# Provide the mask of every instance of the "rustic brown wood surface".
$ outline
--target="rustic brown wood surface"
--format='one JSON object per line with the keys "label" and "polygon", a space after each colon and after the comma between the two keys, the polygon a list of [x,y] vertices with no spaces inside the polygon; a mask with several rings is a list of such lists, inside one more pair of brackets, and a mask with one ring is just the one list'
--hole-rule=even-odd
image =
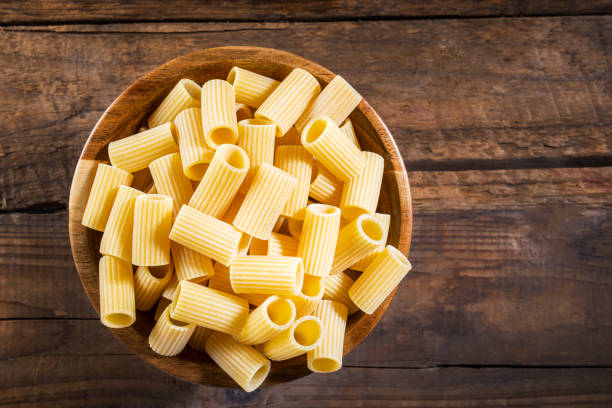
{"label": "rustic brown wood surface", "polygon": [[[74,2],[50,2],[38,8],[36,2],[4,4],[0,16],[0,94],[4,95],[0,131],[0,406],[256,406],[279,407],[326,406],[604,406],[612,403],[612,237],[612,184],[610,66],[611,17],[555,17],[559,15],[609,13],[609,2],[431,2],[419,8],[408,2],[357,7],[350,2],[336,2],[329,15],[312,5],[284,6],[264,17],[248,2],[237,2],[237,9],[216,7],[162,17],[159,4],[144,12],[136,2],[77,7]],[[104,109],[128,84],[165,61],[202,48],[233,44],[276,47],[300,54],[345,76],[370,102],[393,132],[409,171],[415,213],[411,257],[414,266],[378,326],[361,345],[346,356],[344,369],[332,375],[315,375],[247,395],[240,391],[196,386],[165,375],[132,354],[100,325],[76,275],[68,241],[67,208],[70,182],[82,145]],[[517,18],[402,20],[411,16],[509,15],[539,15],[550,17]],[[134,23],[169,19],[175,23]],[[105,24],[117,18],[125,24]]]}

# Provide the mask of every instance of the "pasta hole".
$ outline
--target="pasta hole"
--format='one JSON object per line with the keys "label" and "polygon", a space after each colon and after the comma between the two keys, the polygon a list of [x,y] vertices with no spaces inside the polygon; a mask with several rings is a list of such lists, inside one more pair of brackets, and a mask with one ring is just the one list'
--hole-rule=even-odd
{"label": "pasta hole", "polygon": [[337,371],[340,367],[339,363],[333,359],[327,358],[319,358],[312,361],[312,366],[315,371],[320,372],[330,372]]}
{"label": "pasta hole", "polygon": [[169,265],[165,265],[163,266],[156,266],[148,267],[149,271],[149,272],[154,278],[159,279],[163,279],[166,275],[169,269]]}
{"label": "pasta hole", "polygon": [[405,255],[399,251],[399,250],[394,247],[390,245],[389,244],[386,248],[394,258],[396,258],[400,263],[405,264],[409,264],[409,262]]}
{"label": "pasta hole", "polygon": [[219,146],[223,144],[233,144],[235,141],[235,134],[233,130],[229,128],[225,127],[221,127],[211,130],[210,139],[215,146]]}
{"label": "pasta hole", "polygon": [[306,275],[305,274],[302,289],[302,293],[306,296],[311,297],[315,297],[321,293],[322,287],[322,279],[314,276]]}
{"label": "pasta hole", "polygon": [[238,146],[232,145],[227,146],[218,148],[219,153],[227,164],[237,170],[242,170],[248,168],[248,160],[245,153]]}
{"label": "pasta hole", "polygon": [[116,327],[124,327],[128,326],[132,324],[132,317],[126,314],[122,313],[113,313],[106,316],[106,321],[110,324]]}
{"label": "pasta hole", "polygon": [[367,214],[366,210],[357,206],[347,206],[342,209],[344,217],[349,220],[352,220],[358,217],[363,214]]}
{"label": "pasta hole", "polygon": [[295,311],[291,304],[289,300],[285,299],[278,299],[269,303],[267,307],[267,313],[270,320],[274,323],[279,326],[283,326],[288,324],[294,316]]}
{"label": "pasta hole", "polygon": [[337,213],[338,212],[338,208],[333,206],[322,204],[310,204],[308,208],[314,213],[320,214],[323,215],[333,215]]}
{"label": "pasta hole", "polygon": [[188,167],[186,170],[190,177],[188,178],[195,180],[201,180],[208,167],[208,163],[197,163]]}
{"label": "pasta hole", "polygon": [[198,100],[202,99],[201,98],[201,87],[197,85],[198,84],[191,80],[184,80],[183,82],[183,86],[186,91],[194,98]]}
{"label": "pasta hole", "polygon": [[327,122],[323,119],[316,119],[311,123],[306,132],[305,139],[308,144],[315,142],[321,134],[325,131],[327,127]]}
{"label": "pasta hole", "polygon": [[367,218],[363,217],[360,221],[361,228],[364,234],[370,239],[374,241],[378,241],[382,240],[384,233],[382,228],[379,222],[372,218]]}
{"label": "pasta hole", "polygon": [[168,312],[167,310],[169,322],[173,325],[179,327],[183,327],[188,325],[188,323],[187,323],[173,319],[170,315],[170,311],[168,309]]}
{"label": "pasta hole", "polygon": [[249,389],[252,390],[258,388],[265,379],[267,376],[270,369],[270,365],[264,364],[259,368],[251,378],[249,382]]}
{"label": "pasta hole", "polygon": [[238,69],[237,67],[233,67],[230,71],[226,80],[231,84],[233,85],[235,81],[238,74],[237,73]]}
{"label": "pasta hole", "polygon": [[321,336],[321,326],[319,320],[313,319],[312,318],[303,321],[295,326],[293,336],[295,340],[300,346],[307,347],[311,347],[316,344],[319,340]]}

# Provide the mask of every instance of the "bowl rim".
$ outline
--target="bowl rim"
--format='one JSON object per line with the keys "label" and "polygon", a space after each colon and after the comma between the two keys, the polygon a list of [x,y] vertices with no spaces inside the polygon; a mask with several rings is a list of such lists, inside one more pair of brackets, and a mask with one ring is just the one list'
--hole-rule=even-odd
{"label": "bowl rim", "polygon": [[[336,74],[319,64],[289,52],[271,48],[244,46],[225,46],[204,49],[177,57],[159,66],[139,78],[124,90],[107,108],[96,123],[85,142],[75,170],[71,186],[69,204],[69,234],[74,263],[84,289],[93,307],[99,315],[99,299],[97,265],[94,273],[90,266],[98,263],[90,247],[86,228],[81,225],[82,215],[98,160],[96,158],[108,143],[116,138],[117,127],[110,126],[109,123],[129,120],[126,116],[127,107],[132,105],[131,98],[145,97],[147,89],[158,84],[167,84],[169,76],[179,78],[187,76],[189,71],[196,71],[208,62],[231,60],[233,65],[240,65],[240,60],[258,61],[302,68],[308,71],[321,82],[328,83]],[[405,256],[409,253],[412,234],[412,206],[409,181],[403,160],[391,133],[371,105],[363,98],[357,108],[373,128],[388,158],[392,168],[385,171],[385,180],[393,181],[398,192],[398,207],[395,211],[399,217],[400,228],[396,246]],[[148,353],[143,348],[142,336],[135,331],[138,319],[134,325],[125,329],[110,329],[117,338],[139,357],[167,374],[192,382],[210,386],[232,387],[226,379],[216,382],[205,376],[187,375],[176,369],[177,357],[170,358]],[[372,315],[363,314],[359,319],[359,323],[347,328],[344,350],[345,355],[365,339],[377,324],[389,305],[396,291],[395,289]],[[277,384],[311,374],[305,363],[305,355],[291,360],[272,364],[287,372],[278,378],[270,377],[263,385]],[[131,122],[137,127],[141,120]]]}

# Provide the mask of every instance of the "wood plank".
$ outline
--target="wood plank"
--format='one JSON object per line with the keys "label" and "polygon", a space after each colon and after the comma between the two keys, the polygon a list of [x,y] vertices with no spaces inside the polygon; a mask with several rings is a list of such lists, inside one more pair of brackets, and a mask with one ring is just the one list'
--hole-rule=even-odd
{"label": "wood plank", "polygon": [[343,75],[369,100],[389,126],[411,170],[443,168],[446,162],[474,168],[496,162],[498,167],[541,167],[609,164],[612,127],[612,98],[606,84],[609,77],[607,44],[610,40],[611,17],[582,18],[484,19],[475,24],[461,20],[393,21],[367,21],[332,23],[292,23],[126,24],[28,27],[4,27],[0,33],[0,57],[5,61],[0,90],[7,102],[0,128],[3,140],[0,150],[0,209],[7,210],[65,206],[74,164],[88,133],[106,107],[132,81],[168,59],[202,48],[237,43],[255,43],[299,53]]}
{"label": "wood plank", "polygon": [[486,407],[495,406],[604,406],[612,402],[612,370],[605,368],[560,369],[548,368],[537,369],[489,368],[373,369],[344,367],[341,371],[326,375],[316,374],[288,383],[258,390],[249,394],[239,390],[198,386],[180,381],[161,373],[134,356],[33,356],[0,361],[0,406],[23,407],[104,407],[109,406],[152,407],[176,407],[195,406],[218,407],[232,406],[251,407],[296,407],[313,406],[354,407],[357,400],[361,406],[415,407],[420,406]]}
{"label": "wood plank", "polygon": [[476,0],[430,1],[426,3],[418,1],[394,1],[360,2],[355,0],[343,1],[337,0],[327,1],[319,0],[304,2],[297,2],[241,0],[233,2],[181,0],[173,3],[172,8],[161,0],[147,1],[110,1],[101,3],[93,1],[55,0],[36,1],[18,0],[5,4],[0,12],[0,23],[7,24],[28,23],[71,22],[163,21],[182,20],[199,21],[232,20],[236,21],[315,20],[329,20],[367,18],[400,18],[442,16],[505,16],[593,14],[610,13],[612,7],[608,1],[600,0],[585,2],[578,2],[567,0],[552,0],[533,2],[494,0],[482,2]]}

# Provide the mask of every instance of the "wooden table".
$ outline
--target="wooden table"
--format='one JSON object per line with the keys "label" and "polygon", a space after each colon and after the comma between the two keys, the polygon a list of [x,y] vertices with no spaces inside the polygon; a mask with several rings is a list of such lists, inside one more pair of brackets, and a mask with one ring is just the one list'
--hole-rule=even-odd
{"label": "wooden table", "polygon": [[[220,5],[197,5],[192,1],[125,2],[21,1],[0,5],[0,112],[0,404],[10,406],[251,406],[284,407],[564,405],[603,405],[612,403],[612,119],[611,76],[612,6],[610,1],[479,1],[473,0],[413,2],[311,1],[307,3],[239,1]],[[188,384],[161,373],[134,356],[100,324],[83,291],[73,265],[67,234],[67,200],[72,173],[83,143],[102,112],[127,85],[162,62],[191,51],[221,45],[256,45],[280,48],[305,56],[345,76],[372,104],[392,130],[410,171],[414,204],[413,270],[402,284],[387,314],[366,341],[346,358],[342,371],[329,375],[316,375],[249,394]]]}

